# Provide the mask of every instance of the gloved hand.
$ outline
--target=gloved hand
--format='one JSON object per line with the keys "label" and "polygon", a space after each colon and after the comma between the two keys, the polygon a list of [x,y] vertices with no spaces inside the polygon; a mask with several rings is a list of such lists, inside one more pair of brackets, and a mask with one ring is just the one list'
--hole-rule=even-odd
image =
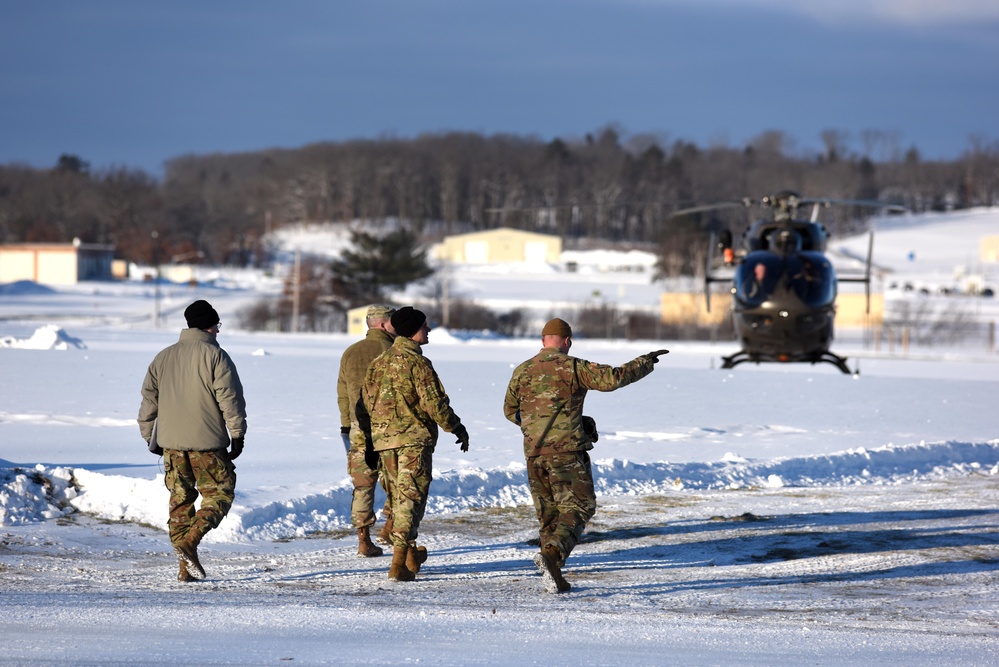
{"label": "gloved hand", "polygon": [[165,453],[163,449],[157,445],[154,447],[151,441],[147,441],[147,447],[151,453],[157,456],[161,456]]}
{"label": "gloved hand", "polygon": [[234,460],[239,457],[243,450],[244,444],[244,437],[239,437],[237,438],[232,438],[229,452],[230,460]]}
{"label": "gloved hand", "polygon": [[649,358],[653,364],[657,364],[659,360],[659,356],[664,355],[669,353],[669,350],[665,349],[661,349],[649,353],[644,356]]}
{"label": "gloved hand", "polygon": [[341,430],[340,431],[342,435],[349,435],[351,427],[349,426],[341,426]]}
{"label": "gloved hand", "polygon": [[469,435],[466,428],[463,424],[459,423],[451,433],[457,438],[456,442],[461,444],[460,450],[463,452],[467,452],[469,448]]}

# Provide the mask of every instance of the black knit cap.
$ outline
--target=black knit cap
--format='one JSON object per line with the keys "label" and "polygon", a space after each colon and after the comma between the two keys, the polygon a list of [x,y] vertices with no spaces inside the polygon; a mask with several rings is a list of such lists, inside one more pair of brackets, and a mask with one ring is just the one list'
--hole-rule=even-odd
{"label": "black knit cap", "polygon": [[408,306],[404,306],[396,311],[391,317],[391,324],[396,334],[405,338],[409,338],[419,331],[427,319],[425,314],[421,311]]}
{"label": "black knit cap", "polygon": [[211,328],[220,322],[220,318],[216,310],[206,300],[198,300],[188,306],[184,313],[189,328],[204,329],[202,330]]}

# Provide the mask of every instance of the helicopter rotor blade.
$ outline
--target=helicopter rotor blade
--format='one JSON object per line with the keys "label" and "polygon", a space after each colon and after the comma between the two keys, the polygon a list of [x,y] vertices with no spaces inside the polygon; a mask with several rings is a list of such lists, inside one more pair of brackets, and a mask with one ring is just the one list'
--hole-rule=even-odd
{"label": "helicopter rotor blade", "polygon": [[[889,212],[908,212],[906,207],[893,203],[875,200],[858,200],[827,198],[809,198],[800,200],[800,204],[807,205],[820,206],[824,208],[833,204],[844,205],[862,206],[876,208],[882,208]],[[813,216],[817,210],[813,207]]]}
{"label": "helicopter rotor blade", "polygon": [[745,200],[740,202],[725,202],[714,204],[691,207],[678,210],[670,214],[670,218],[678,217],[691,214],[731,208],[745,208],[751,204]]}

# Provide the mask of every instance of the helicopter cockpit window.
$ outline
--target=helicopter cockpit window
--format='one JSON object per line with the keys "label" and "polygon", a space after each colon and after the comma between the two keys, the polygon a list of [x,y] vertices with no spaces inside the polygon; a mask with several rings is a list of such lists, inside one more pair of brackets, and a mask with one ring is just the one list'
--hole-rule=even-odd
{"label": "helicopter cockpit window", "polygon": [[807,306],[823,306],[831,304],[835,300],[836,292],[836,281],[831,266],[827,260],[820,255],[813,256],[809,253],[804,253],[787,259],[787,273],[790,287],[794,292]]}
{"label": "helicopter cockpit window", "polygon": [[748,305],[753,306],[759,305],[764,302],[774,289],[782,272],[782,262],[779,257],[766,253],[762,253],[757,258],[749,254],[745,261],[739,265],[735,276],[737,298]]}
{"label": "helicopter cockpit window", "polygon": [[831,265],[820,253],[799,253],[789,256],[781,256],[768,251],[748,254],[735,273],[736,298],[748,307],[756,307],[768,300],[778,288],[781,294],[793,294],[805,304],[816,307],[830,305],[836,298],[836,281]]}

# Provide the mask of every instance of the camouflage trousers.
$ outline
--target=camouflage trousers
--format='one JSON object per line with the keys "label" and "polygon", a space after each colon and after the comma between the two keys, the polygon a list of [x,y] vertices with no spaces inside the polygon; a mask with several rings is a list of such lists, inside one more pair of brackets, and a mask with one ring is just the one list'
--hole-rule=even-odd
{"label": "camouflage trousers", "polygon": [[[170,492],[169,509],[169,533],[172,544],[180,543],[192,530],[197,533],[198,541],[208,531],[217,527],[228,512],[234,499],[236,478],[235,469],[226,450],[222,449],[209,451],[183,451],[166,449],[164,453],[165,484]],[[195,503],[200,493],[201,498],[200,507],[195,511]]]}
{"label": "camouflage trousers", "polygon": [[[356,424],[351,426],[350,437],[350,447],[347,454],[347,465],[354,489],[352,494],[351,513],[351,520],[355,528],[371,527],[376,521],[374,509],[376,491],[379,478],[379,470],[368,467],[365,461],[365,441],[363,433]],[[387,496],[382,510],[383,516],[387,522],[392,516],[391,499],[387,485],[385,475],[381,475],[381,485]]]}
{"label": "camouflage trousers", "polygon": [[583,451],[562,454],[544,455],[527,458],[528,481],[540,527],[540,547],[552,546],[557,549],[561,557],[560,568],[579,541],[587,523],[596,512],[596,500],[589,453]]}
{"label": "camouflage trousers", "polygon": [[379,452],[383,475],[391,501],[393,514],[393,524],[391,538],[394,547],[415,546],[419,527],[425,512],[432,475],[432,460],[433,446],[406,446]]}

